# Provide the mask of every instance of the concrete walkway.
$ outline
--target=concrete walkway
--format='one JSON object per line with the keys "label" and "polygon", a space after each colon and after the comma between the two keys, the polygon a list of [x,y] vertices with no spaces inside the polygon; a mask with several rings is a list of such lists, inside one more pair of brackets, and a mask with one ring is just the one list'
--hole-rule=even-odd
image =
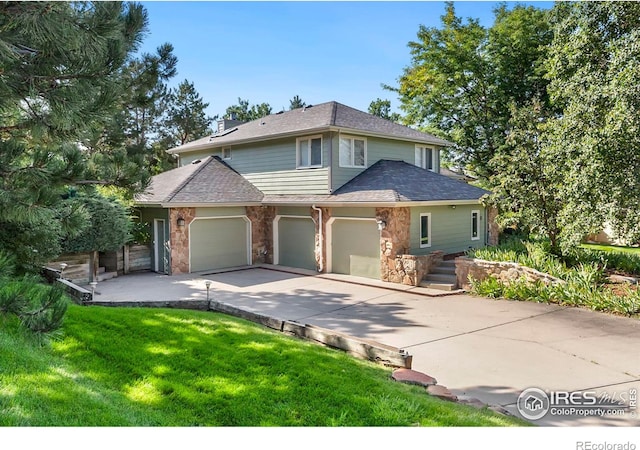
{"label": "concrete walkway", "polygon": [[[210,293],[212,299],[276,317],[320,326],[405,349],[413,356],[413,368],[432,376],[459,396],[475,397],[488,404],[501,405],[517,416],[516,399],[525,388],[536,387],[546,390],[592,390],[614,397],[621,395],[628,396],[631,389],[640,390],[640,321],[586,310],[525,302],[484,299],[461,294],[442,297],[432,297],[429,291],[416,291],[403,287],[393,290],[372,286],[377,282],[343,276],[339,280],[326,277],[295,274],[260,268],[212,274],[169,276],[147,273],[120,277],[100,283],[96,290],[96,301],[146,301],[206,299],[205,279],[213,281]],[[628,412],[622,417],[561,417],[548,415],[535,423],[542,425],[617,425],[640,426],[640,420]]]}

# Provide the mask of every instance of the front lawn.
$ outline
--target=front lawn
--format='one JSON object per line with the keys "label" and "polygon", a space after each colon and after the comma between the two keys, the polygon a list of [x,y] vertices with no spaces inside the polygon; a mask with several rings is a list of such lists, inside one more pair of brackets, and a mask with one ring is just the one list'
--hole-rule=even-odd
{"label": "front lawn", "polygon": [[410,426],[488,426],[523,425],[518,420],[439,400],[425,394],[424,389],[390,381],[389,370],[368,362],[357,360],[345,354],[280,334],[239,319],[207,312],[154,309],[105,308],[71,306],[65,319],[63,340],[52,343],[51,348],[39,348],[18,332],[7,319],[0,326],[0,426]]}
{"label": "front lawn", "polygon": [[611,245],[603,244],[582,244],[581,247],[586,249],[610,252],[616,252],[633,254],[639,256],[640,256],[640,247],[627,247]]}

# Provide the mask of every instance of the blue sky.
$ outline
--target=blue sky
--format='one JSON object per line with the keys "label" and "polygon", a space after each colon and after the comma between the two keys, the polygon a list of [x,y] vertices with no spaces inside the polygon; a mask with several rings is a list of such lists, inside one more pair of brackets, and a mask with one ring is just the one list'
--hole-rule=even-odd
{"label": "blue sky", "polygon": [[[394,110],[399,106],[395,93],[382,89],[381,84],[395,85],[404,68],[411,63],[407,43],[415,38],[420,24],[427,26],[439,26],[445,2],[224,2],[142,1],[149,14],[149,32],[140,50],[151,53],[163,42],[173,43],[178,60],[178,74],[172,82],[172,86],[185,79],[194,82],[196,89],[210,105],[207,112],[211,115],[223,114],[227,106],[237,103],[238,96],[252,103],[268,102],[275,112],[288,107],[290,98],[298,94],[309,105],[335,100],[366,112],[369,102],[379,97],[391,100]],[[495,2],[454,2],[458,16],[478,18],[484,26],[491,26]],[[541,7],[551,7],[550,2],[526,2]]]}

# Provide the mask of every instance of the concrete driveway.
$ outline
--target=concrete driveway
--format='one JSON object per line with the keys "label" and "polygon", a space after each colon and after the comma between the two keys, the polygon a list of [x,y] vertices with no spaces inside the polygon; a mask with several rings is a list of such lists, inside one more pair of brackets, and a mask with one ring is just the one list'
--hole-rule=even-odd
{"label": "concrete driveway", "polygon": [[[100,283],[97,288],[96,301],[206,299],[205,279],[212,280],[211,298],[275,317],[316,325],[405,349],[413,356],[413,368],[432,376],[459,396],[475,397],[488,404],[501,405],[517,416],[516,401],[523,390],[534,386],[546,391],[574,391],[593,390],[602,395],[627,398],[631,389],[640,390],[640,321],[585,310],[524,302],[496,300],[460,295],[433,298],[411,290],[399,291],[329,279],[322,276],[306,276],[260,268],[199,276],[167,276],[148,273],[121,277]],[[628,411],[621,417],[546,416],[534,423],[541,425],[617,425],[640,426],[640,419]],[[363,279],[342,277],[347,281],[368,283]]]}

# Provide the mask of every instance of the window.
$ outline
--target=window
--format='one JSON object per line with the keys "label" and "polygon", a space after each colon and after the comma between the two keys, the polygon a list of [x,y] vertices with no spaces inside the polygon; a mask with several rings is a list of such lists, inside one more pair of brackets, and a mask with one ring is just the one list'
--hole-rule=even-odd
{"label": "window", "polygon": [[424,213],[420,215],[420,248],[431,247],[431,213]]}
{"label": "window", "polygon": [[231,148],[223,148],[221,152],[222,154],[222,159],[225,160],[230,160],[231,158]]}
{"label": "window", "polygon": [[427,169],[431,171],[436,171],[436,166],[438,154],[437,150],[433,148],[416,145],[415,150],[415,165],[424,169]]}
{"label": "window", "polygon": [[339,163],[340,167],[345,167],[366,168],[366,139],[346,136],[340,136],[339,145]]}
{"label": "window", "polygon": [[480,218],[479,211],[474,209],[471,213],[471,240],[479,240],[480,238],[479,232],[480,228],[479,226]]}
{"label": "window", "polygon": [[321,167],[322,163],[322,140],[321,136],[310,136],[312,137],[297,138],[297,168],[302,168]]}

